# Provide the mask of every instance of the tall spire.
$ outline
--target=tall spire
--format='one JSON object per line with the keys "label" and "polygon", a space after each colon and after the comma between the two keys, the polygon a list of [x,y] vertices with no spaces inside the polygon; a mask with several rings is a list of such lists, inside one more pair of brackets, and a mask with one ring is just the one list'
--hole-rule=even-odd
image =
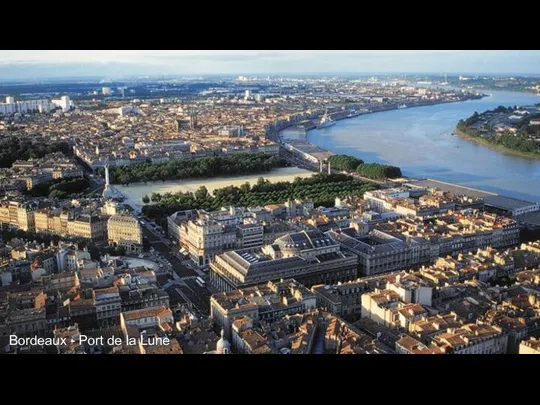
{"label": "tall spire", "polygon": [[106,160],[104,165],[105,171],[105,184],[102,196],[103,196],[104,199],[114,199],[116,196],[116,192],[110,184],[109,165],[108,160]]}
{"label": "tall spire", "polygon": [[109,179],[109,167],[107,162],[104,167],[105,167],[105,187],[108,188],[110,184]]}

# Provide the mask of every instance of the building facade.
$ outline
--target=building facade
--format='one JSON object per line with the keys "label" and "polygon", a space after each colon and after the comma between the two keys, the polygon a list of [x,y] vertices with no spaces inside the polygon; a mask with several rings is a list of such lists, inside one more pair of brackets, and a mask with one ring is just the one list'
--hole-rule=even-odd
{"label": "building facade", "polygon": [[131,252],[140,253],[142,250],[143,237],[142,236],[142,229],[138,220],[134,217],[126,215],[112,215],[107,222],[108,242],[112,245],[122,246],[126,248],[126,251]]}
{"label": "building facade", "polygon": [[338,282],[350,281],[357,278],[357,268],[358,260],[356,256],[341,250],[340,245],[330,237],[319,231],[313,230],[288,234],[278,239],[272,244],[259,249],[248,249],[229,251],[216,256],[210,266],[210,279],[213,285],[221,291],[227,291],[281,279],[294,278],[307,286],[318,284],[334,284]]}

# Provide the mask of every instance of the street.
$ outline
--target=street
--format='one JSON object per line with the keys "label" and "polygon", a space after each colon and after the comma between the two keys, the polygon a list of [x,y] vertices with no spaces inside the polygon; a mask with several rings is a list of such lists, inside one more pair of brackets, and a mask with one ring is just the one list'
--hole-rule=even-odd
{"label": "street", "polygon": [[198,276],[197,272],[193,269],[183,265],[170,251],[170,247],[165,244],[162,239],[148,229],[147,226],[143,226],[143,234],[149,242],[151,248],[155,249],[156,252],[163,258],[167,261],[171,263],[170,269],[176,273],[180,278],[187,277],[194,277]]}
{"label": "street", "polygon": [[[142,221],[146,224],[142,225],[144,237],[148,240],[150,247],[154,249],[155,253],[151,258],[166,266],[171,271],[175,273],[175,277],[176,282],[166,290],[172,301],[182,303],[186,301],[192,305],[200,315],[207,316],[210,314],[210,300],[211,292],[205,287],[200,287],[196,280],[201,274],[191,267],[183,264],[175,255],[171,253],[170,241],[152,229],[151,225],[146,218]],[[166,263],[169,262],[170,266]]]}
{"label": "street", "polygon": [[195,278],[185,278],[181,280],[187,285],[178,284],[178,288],[183,294],[186,299],[191,302],[201,315],[206,316],[210,316],[210,298],[211,294],[206,287],[200,287],[195,280]]}

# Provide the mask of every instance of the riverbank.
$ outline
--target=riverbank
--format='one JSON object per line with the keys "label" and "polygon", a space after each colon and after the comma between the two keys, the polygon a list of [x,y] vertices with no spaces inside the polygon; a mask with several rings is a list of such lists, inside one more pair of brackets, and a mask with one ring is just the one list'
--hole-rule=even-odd
{"label": "riverbank", "polygon": [[[399,103],[386,106],[376,107],[373,109],[365,111],[359,111],[353,114],[349,114],[348,112],[342,112],[335,114],[330,114],[333,120],[337,122],[338,121],[355,118],[364,115],[372,114],[380,112],[392,111],[401,109],[405,109]],[[418,107],[435,106],[445,104],[449,104],[462,102],[472,100],[479,100],[491,96],[487,94],[483,94],[479,97],[470,97],[458,100],[454,100],[432,101],[430,100],[417,102],[416,104],[406,105],[406,109]],[[316,125],[312,120],[310,125],[307,127],[303,124],[304,128],[302,129],[300,124],[292,124],[278,131],[278,136],[281,137],[281,133],[292,128],[296,128],[304,131],[306,135],[310,131],[318,129]]]}
{"label": "riverbank", "polygon": [[535,153],[523,152],[514,150],[499,144],[495,144],[485,139],[469,135],[462,131],[456,128],[454,131],[459,137],[463,139],[489,148],[500,152],[506,154],[510,155],[529,159],[534,160],[540,160],[540,154]]}

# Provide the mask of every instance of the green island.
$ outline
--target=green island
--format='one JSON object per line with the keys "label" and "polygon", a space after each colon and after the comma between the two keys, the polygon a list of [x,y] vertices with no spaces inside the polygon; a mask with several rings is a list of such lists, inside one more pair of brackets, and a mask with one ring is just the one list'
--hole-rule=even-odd
{"label": "green island", "polygon": [[459,121],[456,127],[456,134],[463,138],[508,154],[529,158],[540,159],[540,103],[534,106],[522,107],[508,107],[500,106],[493,110],[489,110],[479,114],[475,112],[471,117]]}
{"label": "green island", "polygon": [[297,178],[292,182],[277,182],[273,183],[261,177],[256,184],[251,185],[247,182],[239,187],[230,186],[214,190],[212,196],[204,185],[194,192],[161,193],[153,193],[151,197],[143,196],[143,203],[148,204],[151,200],[155,204],[143,205],[142,212],[151,219],[162,218],[180,210],[201,208],[210,211],[233,205],[248,206],[263,206],[269,204],[283,203],[290,199],[307,198],[313,200],[315,206],[334,206],[336,196],[342,198],[349,196],[362,197],[365,192],[380,188],[377,184],[363,182],[345,174],[330,174],[318,173],[308,178]]}
{"label": "green island", "polygon": [[[262,153],[252,154],[243,153],[234,155],[207,157],[190,160],[181,160],[158,164],[146,163],[128,166],[111,167],[109,170],[113,183],[127,185],[132,183],[154,181],[161,181],[194,178],[203,178],[251,173],[262,173],[271,171],[272,169],[289,166],[289,163],[284,159],[277,156]],[[103,176],[105,170],[101,167],[97,173]]]}

